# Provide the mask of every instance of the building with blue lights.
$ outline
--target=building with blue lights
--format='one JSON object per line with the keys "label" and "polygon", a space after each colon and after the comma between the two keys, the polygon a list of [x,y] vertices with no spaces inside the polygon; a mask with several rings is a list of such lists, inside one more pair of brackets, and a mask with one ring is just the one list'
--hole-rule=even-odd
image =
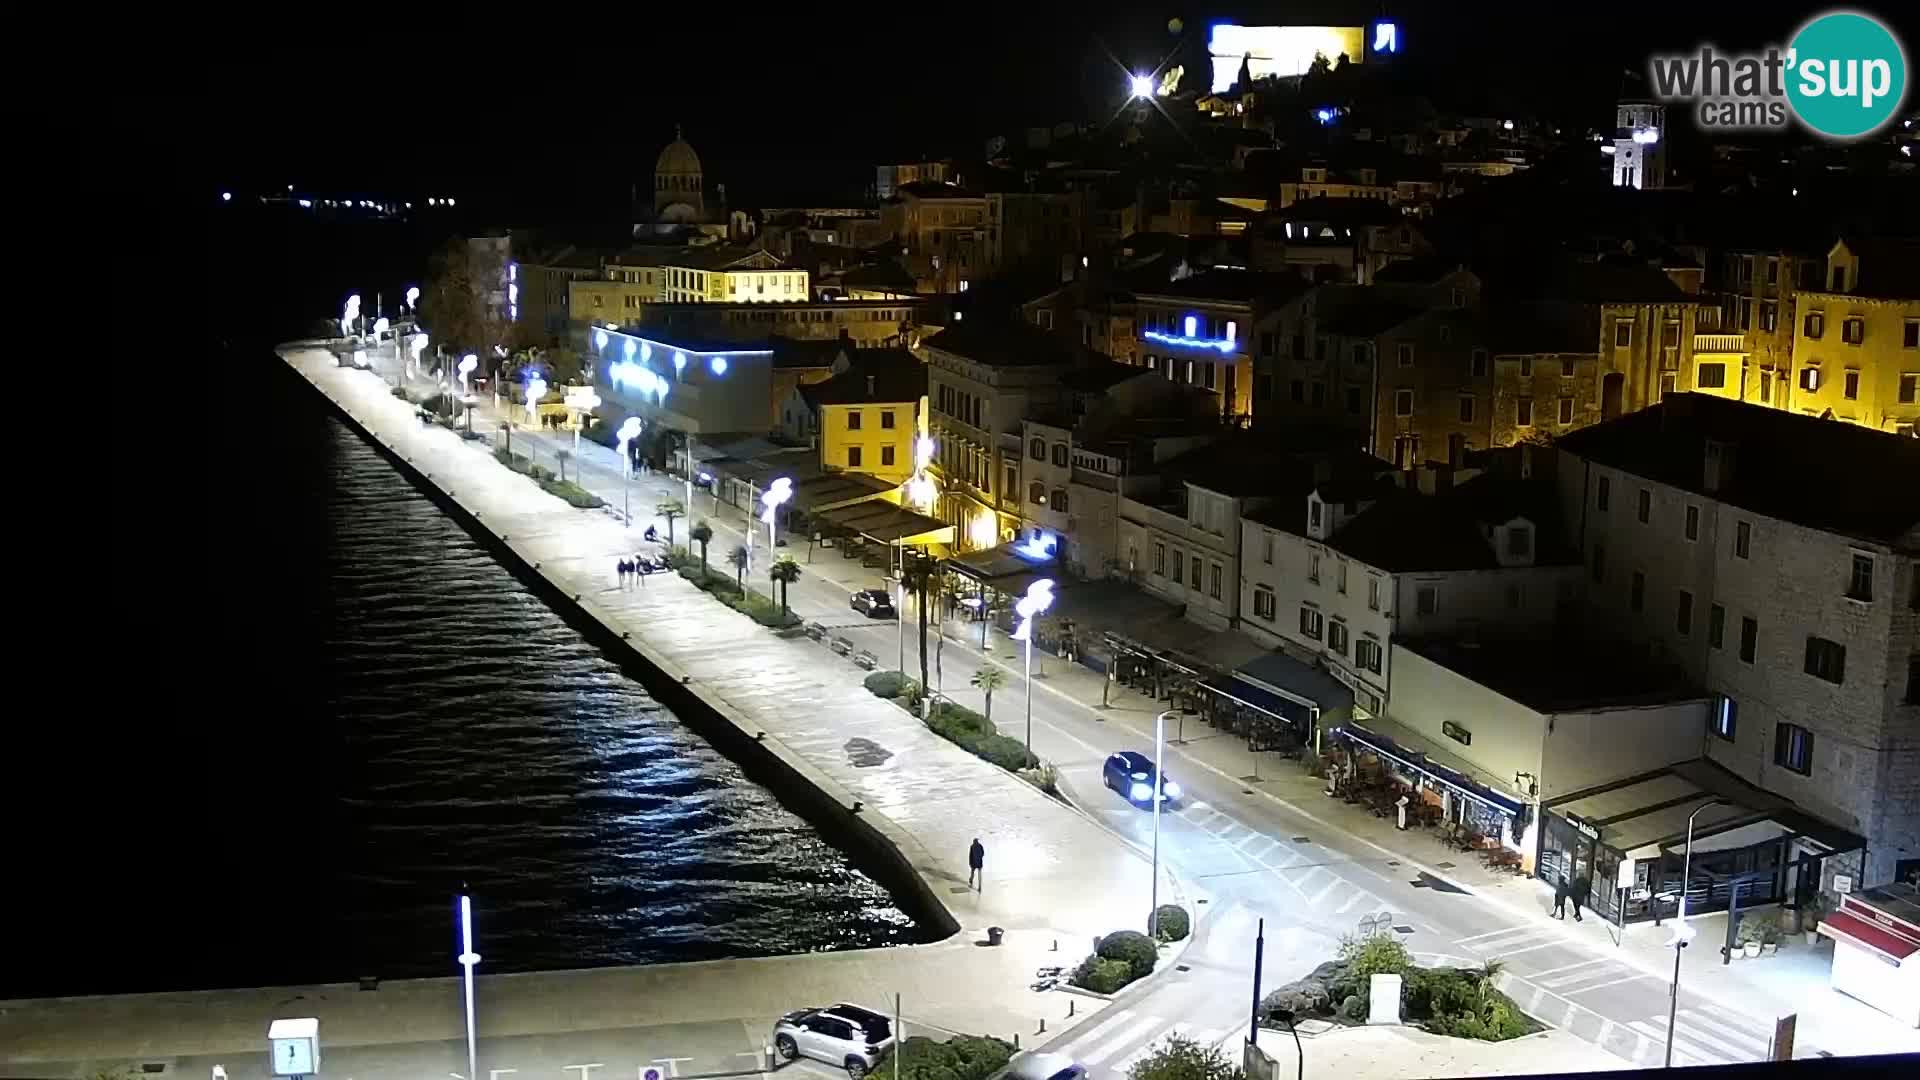
{"label": "building with blue lights", "polygon": [[769,430],[773,350],[764,344],[711,342],[642,335],[611,328],[598,328],[589,333],[594,385],[607,404],[601,416],[616,425],[627,416],[638,416],[650,426],[694,436],[744,432],[763,433]]}
{"label": "building with blue lights", "polygon": [[1233,423],[1250,423],[1254,412],[1252,329],[1255,321],[1269,310],[1306,290],[1308,283],[1297,275],[1215,269],[1150,291],[1135,292],[1138,362],[1175,382],[1207,391],[1217,396],[1219,416]]}

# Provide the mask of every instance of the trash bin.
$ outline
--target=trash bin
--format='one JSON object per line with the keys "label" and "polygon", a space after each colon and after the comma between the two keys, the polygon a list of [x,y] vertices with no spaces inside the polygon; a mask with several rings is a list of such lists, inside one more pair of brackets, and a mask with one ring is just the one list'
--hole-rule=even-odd
{"label": "trash bin", "polygon": [[992,926],[987,929],[988,940],[987,943],[991,946],[998,946],[1002,944],[1004,929],[997,926]]}

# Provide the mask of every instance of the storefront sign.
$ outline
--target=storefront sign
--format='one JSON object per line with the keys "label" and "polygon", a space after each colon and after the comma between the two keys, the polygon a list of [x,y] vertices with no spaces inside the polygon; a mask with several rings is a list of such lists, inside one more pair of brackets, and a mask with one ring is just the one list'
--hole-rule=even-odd
{"label": "storefront sign", "polygon": [[1849,875],[1842,875],[1836,874],[1833,879],[1833,889],[1836,893],[1843,894],[1849,894],[1852,890],[1852,877]]}
{"label": "storefront sign", "polygon": [[1442,730],[1445,735],[1464,745],[1470,745],[1472,741],[1472,735],[1470,731],[1457,723],[1450,721],[1443,721]]}
{"label": "storefront sign", "polygon": [[1598,828],[1582,820],[1568,816],[1566,820],[1580,833],[1596,841],[1600,839],[1600,832]]}
{"label": "storefront sign", "polygon": [[1636,859],[1623,859],[1618,863],[1617,874],[1617,886],[1621,889],[1631,889],[1636,881]]}

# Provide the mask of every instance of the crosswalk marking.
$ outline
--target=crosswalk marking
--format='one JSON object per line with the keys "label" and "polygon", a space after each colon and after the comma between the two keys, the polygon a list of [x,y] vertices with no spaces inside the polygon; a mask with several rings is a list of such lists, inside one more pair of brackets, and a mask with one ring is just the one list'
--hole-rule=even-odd
{"label": "crosswalk marking", "polygon": [[1539,928],[1522,924],[1463,938],[1456,940],[1455,944],[1466,944],[1496,937],[1501,937],[1518,932],[1532,933]]}
{"label": "crosswalk marking", "polygon": [[1125,1075],[1133,1065],[1167,1042],[1173,1037],[1184,1036],[1191,1027],[1187,1022],[1176,1023],[1156,1037],[1138,1047],[1124,1058],[1110,1066],[1111,1071]]}
{"label": "crosswalk marking", "polygon": [[1362,891],[1355,890],[1335,911],[1336,915],[1345,913],[1363,902],[1371,899],[1370,895]]}
{"label": "crosswalk marking", "polygon": [[[1598,982],[1575,986],[1567,984],[1570,988],[1559,991],[1568,994],[1581,994],[1600,990],[1639,980],[1655,978],[1647,974],[1638,972],[1630,973]],[[1572,981],[1581,982],[1580,978]]]}
{"label": "crosswalk marking", "polygon": [[[1766,1042],[1732,1025],[1717,1023],[1713,1017],[1689,1009],[1681,1010],[1674,1034],[1676,1048],[1686,1043],[1694,1048],[1695,1056],[1705,1055],[1711,1060],[1734,1062],[1759,1061],[1766,1057]],[[1636,1022],[1636,1027],[1643,1023],[1663,1045],[1666,1034],[1666,1016],[1657,1014],[1648,1021]],[[1749,1041],[1744,1045],[1738,1040],[1744,1034]]]}
{"label": "crosswalk marking", "polygon": [[1310,900],[1310,904],[1316,907],[1323,902],[1332,891],[1343,883],[1337,876],[1330,875],[1328,883]]}
{"label": "crosswalk marking", "polygon": [[1147,1016],[1140,1019],[1128,1028],[1120,1035],[1080,1058],[1082,1064],[1091,1066],[1100,1064],[1163,1023],[1160,1017]]}
{"label": "crosswalk marking", "polygon": [[1118,1026],[1133,1018],[1133,1014],[1122,1011],[1118,1013],[1085,1032],[1076,1034],[1072,1042],[1078,1044],[1084,1044],[1100,1038]]}
{"label": "crosswalk marking", "polygon": [[[1666,1035],[1664,1025],[1658,1026],[1644,1020],[1631,1021],[1628,1026],[1644,1037],[1651,1044],[1650,1051],[1654,1061],[1663,1061]],[[1674,1042],[1674,1055],[1676,1064],[1717,1064],[1718,1060],[1687,1041],[1685,1037],[1676,1035]]]}
{"label": "crosswalk marking", "polygon": [[[1534,980],[1542,980],[1546,977],[1593,965],[1610,963],[1611,959],[1604,957],[1596,957],[1559,967],[1531,973],[1527,977]],[[1545,985],[1554,985],[1549,980]]]}

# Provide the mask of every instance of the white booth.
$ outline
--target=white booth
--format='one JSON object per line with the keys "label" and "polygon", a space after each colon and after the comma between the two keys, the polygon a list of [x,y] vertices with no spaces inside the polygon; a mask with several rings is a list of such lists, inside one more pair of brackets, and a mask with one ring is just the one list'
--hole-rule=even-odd
{"label": "white booth", "polygon": [[1831,977],[1833,988],[1892,1016],[1911,1027],[1920,1027],[1920,892],[1908,885],[1895,885],[1843,894],[1840,907],[1821,922],[1817,932],[1836,941]]}

